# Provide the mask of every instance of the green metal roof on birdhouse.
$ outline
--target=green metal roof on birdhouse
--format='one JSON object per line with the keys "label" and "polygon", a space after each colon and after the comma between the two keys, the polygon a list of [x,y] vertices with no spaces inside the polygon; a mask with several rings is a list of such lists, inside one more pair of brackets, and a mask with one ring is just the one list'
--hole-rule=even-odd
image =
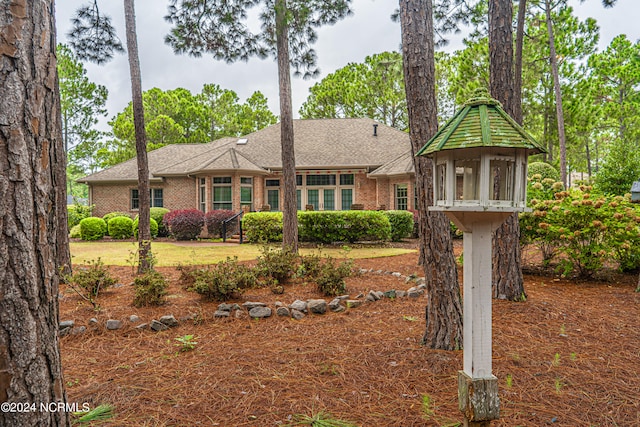
{"label": "green metal roof on birdhouse", "polygon": [[469,100],[464,105],[422,148],[416,155],[426,155],[443,150],[483,147],[499,147],[522,148],[528,149],[530,154],[542,153],[546,152],[545,148],[531,136],[504,111],[497,100],[487,97],[477,97]]}

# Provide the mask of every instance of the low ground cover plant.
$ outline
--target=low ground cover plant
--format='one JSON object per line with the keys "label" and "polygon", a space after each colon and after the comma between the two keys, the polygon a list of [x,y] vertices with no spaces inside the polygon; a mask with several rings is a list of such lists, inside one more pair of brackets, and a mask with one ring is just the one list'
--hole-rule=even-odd
{"label": "low ground cover plant", "polygon": [[90,261],[87,265],[76,267],[75,272],[71,275],[65,275],[62,280],[75,292],[83,299],[91,304],[94,308],[98,308],[96,300],[100,292],[115,284],[115,279],[113,279],[108,270],[99,257],[97,260]]}
{"label": "low ground cover plant", "polygon": [[255,286],[257,282],[257,278],[255,273],[250,267],[238,263],[237,258],[227,258],[227,260],[205,268],[200,268],[184,270],[186,274],[191,276],[192,286],[188,289],[194,291],[206,298],[210,300],[225,301],[230,299],[239,297],[243,290]]}
{"label": "low ground cover plant", "polygon": [[137,307],[156,305],[163,305],[166,301],[165,297],[167,293],[168,284],[164,276],[156,270],[150,270],[144,274],[137,276],[134,280],[135,295],[133,305]]}

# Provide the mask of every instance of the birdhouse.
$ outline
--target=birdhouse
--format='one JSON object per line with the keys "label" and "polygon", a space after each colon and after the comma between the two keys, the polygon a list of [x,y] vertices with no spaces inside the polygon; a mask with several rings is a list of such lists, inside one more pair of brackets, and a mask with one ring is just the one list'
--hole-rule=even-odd
{"label": "birdhouse", "polygon": [[498,101],[487,97],[478,97],[468,101],[437,133],[417,154],[433,158],[434,169],[434,203],[430,209],[453,213],[450,217],[460,218],[464,216],[453,212],[493,212],[505,217],[514,212],[522,211],[526,209],[527,164],[528,155],[545,151],[543,147],[538,143],[502,109]]}
{"label": "birdhouse", "polygon": [[631,192],[631,201],[635,203],[640,203],[640,181],[636,181],[632,183]]}

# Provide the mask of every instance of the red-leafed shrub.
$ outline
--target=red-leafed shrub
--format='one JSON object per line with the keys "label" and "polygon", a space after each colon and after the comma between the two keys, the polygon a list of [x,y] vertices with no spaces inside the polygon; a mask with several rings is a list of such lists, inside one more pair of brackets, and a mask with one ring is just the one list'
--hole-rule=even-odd
{"label": "red-leafed shrub", "polygon": [[[222,222],[232,217],[237,213],[231,210],[214,210],[206,213],[205,217],[205,221],[209,237],[214,237],[221,236],[222,230]],[[227,224],[227,232],[235,232],[237,228],[237,221],[233,221],[233,224]]]}
{"label": "red-leafed shrub", "polygon": [[195,240],[201,232],[204,224],[204,213],[196,209],[187,209],[185,210],[176,210],[168,212],[164,216],[163,221],[169,232],[176,240]]}

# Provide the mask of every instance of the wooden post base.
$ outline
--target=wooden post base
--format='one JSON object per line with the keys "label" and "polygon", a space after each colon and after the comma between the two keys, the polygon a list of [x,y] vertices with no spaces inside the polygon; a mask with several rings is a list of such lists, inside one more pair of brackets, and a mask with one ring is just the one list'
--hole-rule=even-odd
{"label": "wooden post base", "polygon": [[499,408],[498,379],[494,376],[487,378],[472,378],[463,371],[459,371],[458,376],[458,386],[459,408],[465,417],[465,426],[474,427],[489,427],[491,420],[499,419]]}

